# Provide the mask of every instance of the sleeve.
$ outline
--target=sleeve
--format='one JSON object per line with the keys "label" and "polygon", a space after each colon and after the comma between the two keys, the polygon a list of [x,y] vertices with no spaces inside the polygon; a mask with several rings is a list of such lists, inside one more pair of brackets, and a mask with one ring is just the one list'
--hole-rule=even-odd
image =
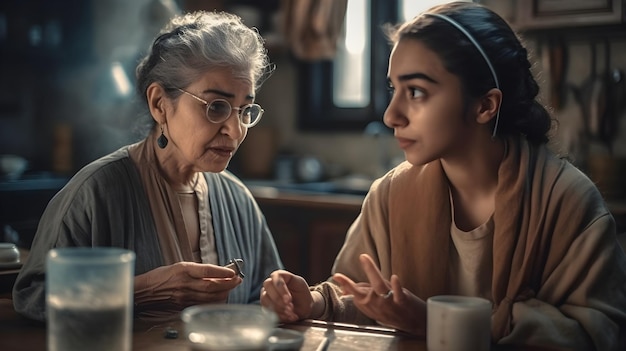
{"label": "sleeve", "polygon": [[41,218],[26,262],[20,271],[13,288],[12,297],[15,310],[22,315],[35,320],[44,321],[46,317],[45,290],[45,279],[46,259],[48,251],[54,247],[75,246],[87,246],[91,237],[82,229],[88,227],[87,223],[81,222],[81,216],[72,216],[67,206],[70,197],[67,191],[56,195],[46,208]]}
{"label": "sleeve", "polygon": [[[359,261],[359,255],[365,253],[371,256],[380,268],[384,276],[389,276],[391,272],[388,221],[386,200],[389,186],[389,178],[386,176],[374,182],[364,200],[360,213],[348,230],[345,241],[333,265],[331,274],[342,273],[357,282],[369,281],[361,268]],[[359,324],[375,324],[375,322],[364,315],[355,307],[350,296],[342,296],[341,290],[330,277],[327,281],[311,287],[310,291],[317,291],[321,293],[326,303],[323,315],[320,319]]]}
{"label": "sleeve", "polygon": [[[13,291],[14,308],[19,313],[34,320],[45,320],[45,267],[48,250],[57,247],[69,247],[110,246],[130,249],[136,251],[135,274],[140,274],[162,265],[158,241],[153,240],[154,225],[147,199],[143,194],[138,175],[132,172],[133,166],[127,158],[100,168],[100,163],[94,163],[93,168],[82,170],[73,177],[60,192],[55,195],[46,208],[40,220],[30,251],[28,258],[16,280]],[[130,177],[130,181],[119,181],[125,177]]]}
{"label": "sleeve", "polygon": [[353,303],[351,295],[344,296],[340,287],[331,281],[327,281],[318,284],[310,288],[310,291],[317,291],[323,296],[325,303],[325,307],[322,315],[316,318],[321,320],[350,323],[354,324],[367,325],[375,324],[373,320],[369,318],[360,312]]}
{"label": "sleeve", "polygon": [[535,298],[514,303],[512,307],[512,332],[500,340],[500,344],[529,344],[552,345],[562,348],[574,350],[622,350],[626,343],[624,332],[626,325],[626,256],[617,243],[613,220],[609,213],[592,221],[572,243],[559,263],[546,277]]}
{"label": "sleeve", "polygon": [[387,201],[389,190],[390,177],[386,176],[373,183],[363,203],[361,212],[348,230],[345,241],[333,264],[332,273],[342,273],[356,281],[367,281],[367,275],[362,271],[358,256],[365,253],[372,257],[384,276],[390,276],[391,272],[389,229],[389,221]]}

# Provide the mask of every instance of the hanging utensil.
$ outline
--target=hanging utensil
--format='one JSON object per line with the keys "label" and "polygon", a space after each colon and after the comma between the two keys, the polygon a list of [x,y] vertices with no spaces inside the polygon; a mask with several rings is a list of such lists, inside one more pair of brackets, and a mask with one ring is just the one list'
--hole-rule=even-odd
{"label": "hanging utensil", "polygon": [[600,140],[607,148],[611,154],[613,150],[613,143],[617,135],[619,127],[618,122],[618,118],[621,108],[621,103],[623,91],[623,77],[620,70],[611,68],[611,45],[609,41],[605,39],[605,105],[601,121]]}
{"label": "hanging utensil", "polygon": [[625,111],[626,107],[626,76],[622,70],[618,68],[613,68],[611,71],[611,81],[613,85],[612,93],[615,112],[616,117],[618,117]]}
{"label": "hanging utensil", "polygon": [[591,60],[590,71],[590,75],[583,82],[579,90],[578,99],[581,105],[585,122],[588,137],[597,140],[599,136],[600,126],[601,125],[600,118],[603,113],[604,99],[605,95],[604,93],[605,85],[603,76],[597,72],[597,59],[596,44],[592,43],[590,47]]}
{"label": "hanging utensil", "polygon": [[565,83],[566,59],[567,55],[566,50],[566,46],[562,38],[557,38],[559,39],[549,41],[548,46],[548,62],[549,68],[548,68],[550,80],[550,98],[551,106],[556,110],[562,109],[566,102],[566,94]]}

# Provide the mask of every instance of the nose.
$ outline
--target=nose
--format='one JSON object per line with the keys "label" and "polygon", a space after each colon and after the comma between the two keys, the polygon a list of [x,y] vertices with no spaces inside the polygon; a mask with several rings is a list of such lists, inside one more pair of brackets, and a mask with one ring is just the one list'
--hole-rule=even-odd
{"label": "nose", "polygon": [[241,139],[242,135],[246,132],[247,128],[241,124],[239,116],[240,109],[232,108],[230,117],[224,121],[221,126],[220,131],[222,134],[230,136],[233,139],[237,140]]}
{"label": "nose", "polygon": [[402,126],[406,124],[407,119],[405,115],[399,108],[398,103],[395,97],[391,99],[391,100],[387,108],[384,113],[383,117],[383,121],[386,126],[393,129]]}

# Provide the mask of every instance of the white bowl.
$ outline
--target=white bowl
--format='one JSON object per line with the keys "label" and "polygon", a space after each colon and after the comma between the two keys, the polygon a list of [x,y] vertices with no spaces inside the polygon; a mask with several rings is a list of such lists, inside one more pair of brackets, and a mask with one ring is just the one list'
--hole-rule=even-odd
{"label": "white bowl", "polygon": [[15,180],[21,177],[21,176],[28,166],[28,161],[20,156],[12,155],[0,155],[0,174],[4,177],[10,180]]}
{"label": "white bowl", "polygon": [[273,312],[256,304],[204,304],[186,308],[181,314],[181,318],[185,324],[185,334],[193,350],[223,350],[266,349],[268,345],[268,339],[272,333],[278,321],[278,316]]}
{"label": "white bowl", "polygon": [[0,243],[0,264],[12,264],[20,262],[20,254],[18,249],[16,245],[12,243]]}

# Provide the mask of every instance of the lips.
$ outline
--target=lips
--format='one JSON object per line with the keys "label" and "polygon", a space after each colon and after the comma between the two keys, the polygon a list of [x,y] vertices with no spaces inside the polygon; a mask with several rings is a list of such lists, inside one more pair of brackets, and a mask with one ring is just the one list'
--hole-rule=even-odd
{"label": "lips", "polygon": [[230,146],[213,146],[215,147],[210,147],[209,150],[218,155],[224,157],[228,157],[232,156],[233,151],[234,153],[235,148]]}
{"label": "lips", "polygon": [[405,149],[411,146],[411,145],[415,143],[415,141],[411,139],[402,138],[400,137],[396,137],[396,139],[401,149]]}

